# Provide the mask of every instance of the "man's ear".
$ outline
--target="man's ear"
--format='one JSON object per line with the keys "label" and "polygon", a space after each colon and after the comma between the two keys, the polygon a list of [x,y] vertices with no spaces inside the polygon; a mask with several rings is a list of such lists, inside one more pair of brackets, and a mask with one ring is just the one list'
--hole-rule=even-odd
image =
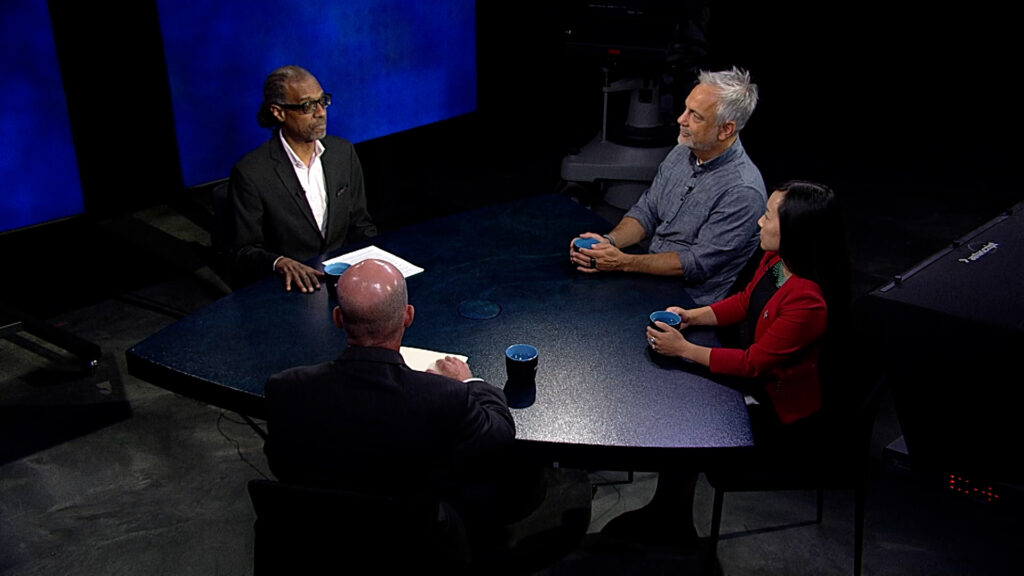
{"label": "man's ear", "polygon": [[729,121],[719,126],[718,139],[722,141],[726,140],[734,135],[736,126],[735,121]]}
{"label": "man's ear", "polygon": [[335,306],[332,311],[332,318],[335,325],[340,329],[344,329],[344,324],[341,312],[340,306]]}
{"label": "man's ear", "polygon": [[411,325],[414,319],[415,311],[413,305],[406,305],[403,321],[403,325],[406,329]]}
{"label": "man's ear", "polygon": [[278,121],[278,122],[283,123],[285,119],[285,114],[283,109],[276,105],[269,105],[269,109],[271,113]]}

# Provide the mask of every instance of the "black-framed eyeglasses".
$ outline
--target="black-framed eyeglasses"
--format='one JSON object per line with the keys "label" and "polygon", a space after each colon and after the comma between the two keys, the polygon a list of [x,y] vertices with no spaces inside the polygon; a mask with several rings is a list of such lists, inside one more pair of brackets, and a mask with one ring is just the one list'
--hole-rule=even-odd
{"label": "black-framed eyeglasses", "polygon": [[322,105],[325,109],[331,105],[332,98],[330,94],[324,93],[319,99],[311,100],[296,104],[275,104],[283,109],[297,110],[302,114],[310,114],[315,111],[317,104]]}

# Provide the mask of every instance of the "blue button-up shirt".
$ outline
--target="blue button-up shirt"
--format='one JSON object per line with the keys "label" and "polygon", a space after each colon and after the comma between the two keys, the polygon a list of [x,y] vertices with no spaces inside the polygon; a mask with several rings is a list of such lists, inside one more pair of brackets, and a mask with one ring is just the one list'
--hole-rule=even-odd
{"label": "blue button-up shirt", "polygon": [[765,210],[767,195],[762,176],[738,140],[722,154],[699,166],[691,149],[681,145],[675,147],[662,162],[651,186],[625,215],[639,221],[645,231],[651,253],[674,252],[678,254],[687,291],[697,304],[705,305],[724,298],[744,265],[759,244],[758,220]]}

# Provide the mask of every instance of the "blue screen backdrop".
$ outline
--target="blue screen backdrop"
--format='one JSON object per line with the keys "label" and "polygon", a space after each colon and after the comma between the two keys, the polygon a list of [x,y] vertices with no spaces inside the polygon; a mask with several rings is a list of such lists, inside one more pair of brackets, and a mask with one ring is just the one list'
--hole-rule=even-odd
{"label": "blue screen backdrop", "polygon": [[3,136],[0,146],[0,232],[36,225],[80,214],[84,211],[84,202],[66,102],[50,18],[46,2],[19,2],[3,0],[0,26],[0,132]]}
{"label": "blue screen backdrop", "polygon": [[279,0],[223,0],[216,2],[196,2],[192,0],[157,0],[184,186],[196,186],[228,177],[231,165],[270,136],[255,123],[265,77],[272,69],[289,64],[300,65],[313,73],[334,100],[328,112],[327,132],[358,143],[465,114],[476,110],[475,0],[306,0],[298,3]]}

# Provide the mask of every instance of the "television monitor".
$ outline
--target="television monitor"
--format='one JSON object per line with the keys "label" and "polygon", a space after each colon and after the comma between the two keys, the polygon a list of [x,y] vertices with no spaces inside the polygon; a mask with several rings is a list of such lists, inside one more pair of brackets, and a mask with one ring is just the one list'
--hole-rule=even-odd
{"label": "television monitor", "polygon": [[477,106],[475,4],[474,0],[308,0],[298,3],[275,0],[227,0],[198,3],[191,0],[157,0],[157,5],[184,187],[201,186],[227,177],[234,163],[270,136],[268,131],[258,126],[255,118],[262,99],[262,84],[270,71],[285,64],[299,65],[313,73],[333,99],[328,115],[328,132],[358,143],[473,112]]}
{"label": "television monitor", "polygon": [[3,137],[0,147],[0,233],[46,223],[82,214],[85,208],[78,166],[51,22],[46,2],[4,2],[3,17],[0,21],[0,76],[3,80],[0,92],[0,133]]}

